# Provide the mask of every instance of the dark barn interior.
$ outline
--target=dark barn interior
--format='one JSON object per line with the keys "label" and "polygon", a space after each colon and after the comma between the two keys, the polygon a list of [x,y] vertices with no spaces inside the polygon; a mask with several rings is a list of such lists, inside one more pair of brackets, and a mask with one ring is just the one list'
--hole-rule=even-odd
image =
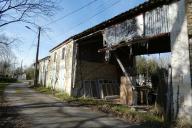
{"label": "dark barn interior", "polygon": [[104,48],[103,47],[103,38],[101,33],[98,33],[77,41],[78,45],[77,58],[77,64],[76,75],[75,86],[74,91],[76,96],[80,96],[98,98],[104,98],[107,96],[115,95],[119,95],[119,72],[117,68],[114,64],[105,62],[105,54],[103,53],[98,53],[98,49]]}
{"label": "dark barn interior", "polygon": [[[131,99],[138,98],[132,102],[132,105],[151,105],[158,102],[165,106],[162,101],[164,101],[166,97],[163,95],[160,96],[160,93],[165,94],[167,86],[167,80],[165,80],[168,76],[165,77],[159,76],[156,78],[156,82],[153,82],[154,86],[158,86],[158,88],[155,92],[150,89],[146,89],[142,87],[137,87],[137,84],[135,82],[137,75],[135,67],[136,63],[135,56],[159,53],[166,53],[171,51],[170,44],[170,37],[169,33],[164,34],[150,38],[145,38],[140,41],[136,41],[130,45],[129,42],[125,42],[121,43],[113,49],[110,53],[110,58],[108,62],[106,62],[105,57],[105,52],[97,52],[103,49],[103,37],[101,33],[97,33],[82,39],[77,40],[78,45],[77,56],[77,65],[76,74],[75,87],[73,90],[75,96],[80,96],[96,98],[103,98],[107,99],[109,97],[121,99],[121,92],[125,90],[121,90],[121,78],[125,75],[115,57],[117,56],[128,73],[133,83],[136,87],[132,94],[134,98]],[[121,103],[121,100],[116,100],[120,103]],[[137,92],[136,96],[134,91],[138,91]],[[128,102],[122,102],[126,104]]]}

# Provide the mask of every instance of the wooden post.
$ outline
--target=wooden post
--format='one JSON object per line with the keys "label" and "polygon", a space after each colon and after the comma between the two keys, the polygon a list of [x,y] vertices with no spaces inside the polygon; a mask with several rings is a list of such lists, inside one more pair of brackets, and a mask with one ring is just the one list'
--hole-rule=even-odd
{"label": "wooden post", "polygon": [[168,126],[171,122],[172,118],[173,111],[172,113],[173,108],[172,103],[172,69],[170,65],[169,64],[168,75],[168,84],[166,97],[167,97],[166,109],[164,119],[165,117],[165,122]]}

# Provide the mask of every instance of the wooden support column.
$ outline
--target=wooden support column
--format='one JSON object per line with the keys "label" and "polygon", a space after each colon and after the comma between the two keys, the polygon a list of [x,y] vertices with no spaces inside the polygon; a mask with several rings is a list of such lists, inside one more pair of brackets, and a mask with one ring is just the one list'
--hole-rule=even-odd
{"label": "wooden support column", "polygon": [[73,56],[72,63],[72,80],[71,78],[72,82],[72,88],[75,88],[76,75],[77,65],[78,49],[79,51],[78,47],[79,47],[77,43],[75,42],[77,41],[74,41],[73,50],[73,54],[72,58]]}

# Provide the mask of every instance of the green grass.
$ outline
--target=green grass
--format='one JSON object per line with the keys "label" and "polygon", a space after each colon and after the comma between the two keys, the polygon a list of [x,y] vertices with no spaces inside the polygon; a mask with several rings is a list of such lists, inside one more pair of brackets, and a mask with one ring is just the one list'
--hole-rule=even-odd
{"label": "green grass", "polygon": [[74,98],[69,96],[68,94],[62,92],[56,91],[54,91],[50,88],[46,88],[41,86],[39,87],[35,87],[34,89],[39,92],[41,93],[48,94],[55,94],[53,95],[60,99],[64,101],[64,100],[71,101],[69,100],[74,100]]}
{"label": "green grass", "polygon": [[90,98],[84,98],[82,97],[78,98],[70,96],[66,93],[59,91],[55,91],[53,92],[51,88],[47,88],[40,86],[38,87],[33,88],[37,91],[41,93],[48,94],[54,94],[54,96],[62,100],[62,101],[73,102],[79,103],[83,105],[98,105],[107,104],[108,102],[109,101],[101,100],[97,100]]}
{"label": "green grass", "polygon": [[39,87],[35,87],[34,89],[39,92],[42,93],[48,94],[52,94],[52,92],[51,88]]}
{"label": "green grass", "polygon": [[23,91],[24,90],[18,89],[16,89],[16,93],[22,93]]}
{"label": "green grass", "polygon": [[8,84],[6,83],[0,83],[0,102],[3,102],[4,101],[3,94],[5,89]]}
{"label": "green grass", "polygon": [[62,92],[55,92],[54,94],[55,96],[63,101],[68,101],[69,102],[77,99],[75,98],[70,96],[66,93]]}
{"label": "green grass", "polygon": [[122,113],[126,113],[132,110],[129,109],[131,108],[126,107],[128,106],[118,105],[114,105],[116,106],[112,106],[112,110],[117,111]]}
{"label": "green grass", "polygon": [[6,77],[4,78],[0,78],[0,83],[13,83],[17,82],[17,79]]}

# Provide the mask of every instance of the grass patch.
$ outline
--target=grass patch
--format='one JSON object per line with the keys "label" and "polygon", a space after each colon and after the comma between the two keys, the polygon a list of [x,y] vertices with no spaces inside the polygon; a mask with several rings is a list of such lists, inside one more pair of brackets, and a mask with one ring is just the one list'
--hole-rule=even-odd
{"label": "grass patch", "polygon": [[51,88],[39,87],[35,87],[34,89],[39,92],[42,93],[48,94],[52,94],[52,92]]}
{"label": "grass patch", "polygon": [[71,102],[76,103],[83,105],[98,105],[109,104],[110,102],[103,100],[98,100],[90,98],[86,98],[82,97],[78,98],[70,96],[66,93],[59,91],[54,91],[50,88],[46,88],[41,86],[33,88],[37,91],[41,93],[48,94],[52,94],[56,97],[63,101]]}
{"label": "grass patch", "polygon": [[55,92],[54,94],[55,96],[63,101],[68,101],[69,102],[77,99],[75,98],[70,96],[66,93],[62,92]]}
{"label": "grass patch", "polygon": [[146,122],[156,124],[162,125],[163,123],[163,119],[162,121],[161,117],[155,115],[155,114],[148,112],[143,112],[137,111],[133,108],[129,107],[125,105],[117,104],[104,104],[99,106],[99,110],[100,110],[107,113],[111,113],[116,116],[127,119],[128,120],[132,122],[137,122],[141,123],[142,122]]}
{"label": "grass patch", "polygon": [[16,89],[16,93],[22,93],[23,91],[24,90],[18,89]]}
{"label": "grass patch", "polygon": [[129,108],[129,110],[127,106],[119,105],[114,105],[116,106],[112,106],[112,110],[117,111],[122,113],[126,113],[132,110]]}
{"label": "grass patch", "polygon": [[4,100],[3,94],[5,89],[8,84],[6,83],[0,83],[0,101],[1,103],[5,101]]}
{"label": "grass patch", "polygon": [[[5,102],[3,94],[5,89],[8,84],[9,86],[9,83],[0,83],[0,128],[27,128],[28,126],[28,124],[24,122],[24,118],[19,115],[16,110],[13,106],[8,106],[10,105],[6,102]],[[17,90],[17,92],[19,92],[22,90]]]}
{"label": "grass patch", "polygon": [[13,83],[17,82],[17,79],[6,77],[2,77],[4,78],[0,78],[0,83]]}

